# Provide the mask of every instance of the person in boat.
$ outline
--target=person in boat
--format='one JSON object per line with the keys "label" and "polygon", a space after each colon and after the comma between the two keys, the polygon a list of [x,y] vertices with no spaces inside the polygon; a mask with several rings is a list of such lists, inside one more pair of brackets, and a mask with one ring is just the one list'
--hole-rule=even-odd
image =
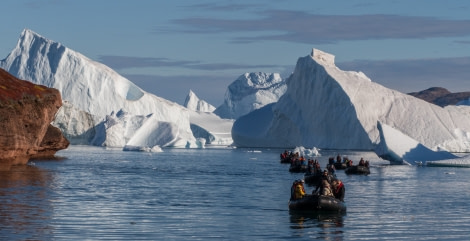
{"label": "person in boat", "polygon": [[286,149],[284,152],[280,154],[280,158],[281,160],[285,160],[289,155],[288,151]]}
{"label": "person in boat", "polygon": [[317,173],[320,172],[321,172],[321,167],[319,162],[317,162],[319,161],[315,159],[314,161],[315,169]]}
{"label": "person in boat", "polygon": [[329,157],[328,164],[329,165],[333,165],[334,163],[334,157]]}
{"label": "person in boat", "polygon": [[[330,183],[325,179],[323,179],[320,183],[320,184],[314,192],[311,194],[315,194],[318,193],[319,195],[328,196],[334,197],[331,187]],[[319,187],[319,192],[317,192],[318,187]]]}
{"label": "person in boat", "polygon": [[329,186],[330,184],[332,180],[331,181],[331,177],[328,173],[328,170],[324,170],[322,173],[321,180],[319,184],[318,184],[316,188],[312,193],[318,193],[319,190],[320,192],[319,191],[320,195],[322,193],[323,185],[323,181],[324,181],[328,182]]}
{"label": "person in boat", "polygon": [[304,180],[302,179],[300,180],[298,180],[294,181],[293,185],[291,189],[291,198],[294,200],[302,199],[305,195]]}
{"label": "person in boat", "polygon": [[291,166],[300,166],[301,164],[300,159],[293,157],[295,158],[291,159]]}
{"label": "person in boat", "polygon": [[335,176],[335,173],[336,169],[334,165],[332,164],[331,164],[327,165],[328,174],[329,173],[334,176]]}
{"label": "person in boat", "polygon": [[340,200],[344,202],[345,190],[345,189],[344,185],[340,179],[336,179],[338,180],[333,180],[332,185],[332,191],[335,198]]}
{"label": "person in boat", "polygon": [[353,161],[350,159],[349,158],[346,164],[347,164],[347,167],[349,167],[353,166]]}
{"label": "person in boat", "polygon": [[304,156],[301,156],[300,159],[300,164],[303,166],[307,166],[307,162]]}
{"label": "person in boat", "polygon": [[315,168],[313,160],[309,159],[308,160],[307,173],[312,174],[316,173],[315,172]]}
{"label": "person in boat", "polygon": [[330,183],[332,182],[332,177],[329,172],[328,170],[324,170],[322,173],[322,180],[327,180],[329,184]]}
{"label": "person in boat", "polygon": [[341,161],[341,156],[338,154],[336,158],[336,163],[339,163],[340,165]]}
{"label": "person in boat", "polygon": [[365,162],[363,158],[361,158],[359,162],[358,166],[365,166]]}

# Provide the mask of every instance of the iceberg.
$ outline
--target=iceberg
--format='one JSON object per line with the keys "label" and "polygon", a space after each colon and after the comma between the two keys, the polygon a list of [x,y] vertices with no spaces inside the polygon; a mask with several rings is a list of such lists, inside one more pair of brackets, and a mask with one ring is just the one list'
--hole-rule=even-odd
{"label": "iceberg", "polygon": [[319,151],[321,150],[315,147],[314,147],[311,149],[306,148],[302,146],[298,146],[300,147],[295,147],[294,150],[291,151],[294,153],[299,153],[300,156],[309,157],[317,157],[321,156],[321,155]]}
{"label": "iceberg", "polygon": [[[35,83],[58,89],[64,101],[68,103],[53,123],[60,128],[72,142],[82,144],[91,139],[94,144],[117,146],[136,145],[149,145],[149,149],[156,145],[163,147],[180,147],[197,146],[197,139],[193,136],[190,126],[190,111],[186,108],[175,103],[146,92],[108,67],[92,60],[56,42],[51,41],[28,29],[24,29],[16,46],[6,58],[0,62],[0,66],[18,78],[25,79]],[[95,135],[100,126],[108,125],[106,117],[120,111],[125,112],[127,116],[134,115],[135,120],[150,116],[151,122],[145,122],[132,134],[141,136],[135,136],[119,135],[110,127],[102,129],[111,133]],[[144,136],[152,139],[147,141],[143,141]],[[118,136],[125,139],[117,141]],[[156,133],[165,130],[161,135]]]}
{"label": "iceberg", "polygon": [[456,158],[457,156],[446,151],[434,151],[425,146],[412,138],[389,126],[379,122],[376,124],[380,134],[380,141],[374,151],[380,157],[391,162],[391,164],[408,164],[423,163],[430,161],[448,159]]}
{"label": "iceberg", "polygon": [[224,103],[218,107],[213,112],[222,118],[231,119],[236,119],[252,111],[260,108],[264,106],[278,101],[280,97],[286,92],[286,86],[285,82],[278,73],[267,73],[257,72],[255,73],[246,73],[242,75],[229,85],[225,94]]}
{"label": "iceberg", "polygon": [[52,124],[60,129],[64,135],[70,142],[73,145],[89,145],[94,138],[97,132],[96,126],[101,122],[101,118],[93,115],[89,113],[76,108],[68,101],[63,101],[63,104],[56,114]]}
{"label": "iceberg", "polygon": [[379,122],[377,125],[380,133],[380,142],[375,151],[378,156],[391,162],[391,164],[413,164],[444,167],[470,167],[470,155],[459,157],[452,153],[445,151],[434,151],[426,147],[422,144],[389,126]]}
{"label": "iceberg", "polygon": [[216,108],[207,102],[198,98],[196,94],[191,90],[190,90],[185,100],[184,107],[185,107],[190,110],[194,111],[203,112],[213,112]]}
{"label": "iceberg", "polygon": [[287,89],[284,95],[276,102],[255,110],[237,119],[232,127],[232,136],[235,146],[244,147],[256,146],[261,147],[291,148],[298,146],[313,146],[324,149],[374,150],[380,138],[377,123],[382,123],[399,131],[434,151],[443,150],[450,152],[464,152],[470,148],[470,117],[468,112],[454,108],[443,108],[406,94],[385,87],[374,82],[361,72],[343,71],[336,67],[334,61],[335,56],[313,48],[310,55],[298,59],[295,70],[286,81]]}
{"label": "iceberg", "polygon": [[190,120],[192,133],[197,139],[197,146],[200,148],[205,148],[207,144],[209,146],[230,146],[233,142],[231,135],[231,130],[234,120],[232,119],[223,119],[211,112],[215,111],[215,107],[203,100],[199,99],[195,93],[191,90],[186,98],[184,106],[190,110]]}
{"label": "iceberg", "polygon": [[427,161],[426,164],[427,166],[444,167],[470,167],[470,155],[466,155],[466,156],[450,159],[441,160],[433,161]]}
{"label": "iceberg", "polygon": [[233,142],[231,134],[231,130],[234,122],[234,120],[230,119],[223,119],[213,113],[207,112],[203,112],[191,111],[190,113],[191,129],[195,137],[199,139],[199,140],[203,139],[205,143],[200,143],[200,145],[204,144],[208,146],[214,147],[219,146],[231,146]]}

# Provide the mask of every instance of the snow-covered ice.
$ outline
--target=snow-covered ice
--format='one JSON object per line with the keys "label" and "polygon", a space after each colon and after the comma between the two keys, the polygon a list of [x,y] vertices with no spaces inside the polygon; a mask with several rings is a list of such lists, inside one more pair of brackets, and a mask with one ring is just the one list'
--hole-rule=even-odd
{"label": "snow-covered ice", "polygon": [[296,147],[291,151],[294,153],[299,153],[300,156],[309,157],[317,157],[321,156],[321,155],[319,151],[321,150],[315,147],[314,147],[310,149],[306,148],[302,146],[298,146],[300,147]]}
{"label": "snow-covered ice", "polygon": [[430,161],[448,159],[456,158],[458,156],[446,151],[433,151],[417,141],[395,129],[385,124],[378,122],[377,125],[380,135],[380,140],[379,144],[375,149],[376,154],[380,157],[394,164],[402,164],[406,163],[408,164],[423,163]]}
{"label": "snow-covered ice", "polygon": [[208,112],[204,112],[190,111],[191,129],[193,133],[196,137],[204,139],[207,145],[216,146],[230,146],[233,142],[231,135],[231,131],[233,124],[234,120],[230,119],[222,119],[218,116],[212,113]]}
{"label": "snow-covered ice", "polygon": [[470,167],[470,155],[466,155],[466,156],[456,158],[448,159],[433,161],[427,161],[426,164],[427,166],[446,167]]}
{"label": "snow-covered ice", "polygon": [[188,108],[190,110],[201,112],[213,112],[216,108],[210,104],[203,100],[199,99],[195,93],[191,90],[190,90],[185,100],[184,107]]}
{"label": "snow-covered ice", "polygon": [[257,72],[255,73],[245,73],[229,85],[225,94],[224,103],[215,110],[214,113],[223,118],[232,119],[237,119],[237,118],[271,103],[277,102],[280,97],[286,92],[286,85],[284,81],[278,73],[267,73]]}

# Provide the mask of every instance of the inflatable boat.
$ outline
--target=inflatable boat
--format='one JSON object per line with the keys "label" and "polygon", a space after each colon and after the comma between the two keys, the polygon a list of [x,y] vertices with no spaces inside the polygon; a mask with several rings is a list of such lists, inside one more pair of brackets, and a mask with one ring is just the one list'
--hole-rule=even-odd
{"label": "inflatable boat", "polygon": [[331,196],[324,196],[316,194],[307,195],[301,199],[293,200],[289,200],[289,210],[306,211],[318,211],[339,212],[346,212],[346,207],[345,203]]}

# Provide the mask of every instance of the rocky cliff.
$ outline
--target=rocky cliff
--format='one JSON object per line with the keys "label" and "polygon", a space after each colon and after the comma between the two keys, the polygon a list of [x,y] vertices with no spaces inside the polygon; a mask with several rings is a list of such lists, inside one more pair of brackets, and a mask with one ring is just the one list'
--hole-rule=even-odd
{"label": "rocky cliff", "polygon": [[62,104],[61,96],[58,90],[40,85],[36,85],[27,81],[21,80],[16,78],[4,70],[0,68],[0,167],[4,168],[12,165],[21,164],[26,164],[30,158],[45,157],[53,155],[59,150],[67,148],[69,144],[67,140],[58,129],[50,124],[54,118],[56,113]]}

